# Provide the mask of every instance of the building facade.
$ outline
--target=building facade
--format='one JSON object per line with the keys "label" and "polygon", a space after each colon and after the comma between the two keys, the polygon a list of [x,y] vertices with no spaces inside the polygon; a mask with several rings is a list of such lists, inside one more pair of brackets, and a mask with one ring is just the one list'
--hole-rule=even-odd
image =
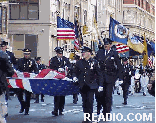
{"label": "building facade", "polygon": [[9,20],[6,22],[9,22],[7,29],[6,37],[8,37],[12,50],[17,58],[23,57],[23,53],[22,53],[21,49],[28,48],[32,49],[32,57],[38,56],[42,57],[44,64],[48,65],[49,59],[55,55],[54,49],[57,45],[65,48],[64,53],[65,56],[69,57],[70,49],[74,49],[74,40],[57,40],[57,15],[66,20],[68,20],[73,23],[77,20],[79,24],[82,33],[83,41],[83,45],[90,46],[94,51],[98,50],[96,48],[99,41],[100,40],[105,37],[109,37],[109,31],[110,15],[116,20],[122,24],[130,29],[130,31],[137,35],[141,35],[145,32],[146,36],[150,41],[154,41],[155,37],[155,0],[45,0],[28,0],[9,0],[9,3],[7,5],[8,12],[8,16]]}

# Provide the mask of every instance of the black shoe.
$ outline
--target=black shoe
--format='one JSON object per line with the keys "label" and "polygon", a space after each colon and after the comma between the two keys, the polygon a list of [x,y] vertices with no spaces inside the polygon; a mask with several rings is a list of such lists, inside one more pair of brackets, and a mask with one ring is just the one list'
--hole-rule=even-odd
{"label": "black shoe", "polygon": [[127,105],[127,102],[125,102],[121,104],[126,105]]}
{"label": "black shoe", "polygon": [[39,103],[39,101],[35,101],[34,103]]}
{"label": "black shoe", "polygon": [[143,96],[147,96],[146,95],[143,91]]}
{"label": "black shoe", "polygon": [[44,102],[44,99],[41,99],[41,102]]}
{"label": "black shoe", "polygon": [[28,111],[27,113],[26,111],[24,115],[29,115]]}
{"label": "black shoe", "polygon": [[59,112],[59,115],[65,115],[61,112]]}
{"label": "black shoe", "polygon": [[75,100],[72,101],[74,102],[72,103],[77,104],[77,101]]}
{"label": "black shoe", "polygon": [[8,117],[8,112],[4,117],[4,118]]}
{"label": "black shoe", "polygon": [[51,113],[53,114],[51,115],[58,116],[58,112],[52,111]]}
{"label": "black shoe", "polygon": [[24,111],[24,109],[20,109],[19,113],[23,113]]}

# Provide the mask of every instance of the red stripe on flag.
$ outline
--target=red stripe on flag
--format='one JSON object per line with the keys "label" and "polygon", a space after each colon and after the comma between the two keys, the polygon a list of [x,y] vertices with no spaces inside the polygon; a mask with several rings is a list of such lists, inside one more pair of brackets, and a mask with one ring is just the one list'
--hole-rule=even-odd
{"label": "red stripe on flag", "polygon": [[75,39],[75,37],[57,37],[57,39],[63,39],[61,40],[66,39]]}
{"label": "red stripe on flag", "polygon": [[73,30],[57,30],[57,32],[76,32]]}
{"label": "red stripe on flag", "polygon": [[16,79],[16,85],[20,88],[24,89],[22,81],[22,79]]}
{"label": "red stripe on flag", "polygon": [[57,34],[57,36],[75,36],[75,34]]}

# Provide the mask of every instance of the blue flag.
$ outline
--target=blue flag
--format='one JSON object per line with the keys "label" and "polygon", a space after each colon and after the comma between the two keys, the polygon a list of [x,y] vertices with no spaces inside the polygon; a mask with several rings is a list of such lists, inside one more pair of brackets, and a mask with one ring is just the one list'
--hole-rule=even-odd
{"label": "blue flag", "polygon": [[112,41],[119,42],[125,44],[127,44],[128,39],[127,34],[128,36],[128,29],[122,25],[117,21],[115,20],[111,17],[110,18],[109,33],[109,37]]}

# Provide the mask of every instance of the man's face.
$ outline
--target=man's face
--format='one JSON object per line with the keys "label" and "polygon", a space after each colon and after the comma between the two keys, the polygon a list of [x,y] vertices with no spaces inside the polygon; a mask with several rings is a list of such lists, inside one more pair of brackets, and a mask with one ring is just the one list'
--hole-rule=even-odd
{"label": "man's face", "polygon": [[57,57],[62,58],[63,56],[63,54],[61,53],[57,53]]}
{"label": "man's face", "polygon": [[87,58],[91,56],[91,53],[89,52],[83,52],[82,54],[83,58]]}
{"label": "man's face", "polygon": [[27,59],[30,58],[30,53],[24,53],[24,57]]}
{"label": "man's face", "polygon": [[109,44],[105,45],[104,44],[104,49],[108,51],[109,50],[110,50],[111,45]]}
{"label": "man's face", "polygon": [[1,46],[1,50],[4,51],[6,51],[7,47],[8,46]]}
{"label": "man's face", "polygon": [[35,61],[38,63],[36,64],[40,64],[41,60]]}

